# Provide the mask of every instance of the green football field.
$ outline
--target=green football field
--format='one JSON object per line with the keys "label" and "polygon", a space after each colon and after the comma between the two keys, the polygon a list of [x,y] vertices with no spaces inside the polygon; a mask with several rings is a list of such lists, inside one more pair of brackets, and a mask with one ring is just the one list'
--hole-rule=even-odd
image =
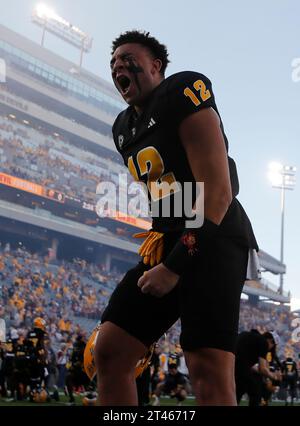
{"label": "green football field", "polygon": [[[68,402],[68,397],[61,395],[59,402],[53,401],[45,403],[32,403],[28,401],[15,401],[9,402],[4,398],[0,398],[0,406],[66,406],[70,405]],[[160,398],[161,406],[177,406],[177,400],[172,399],[168,398]],[[187,398],[182,404],[182,406],[196,406],[194,398]],[[75,395],[75,405],[78,406],[82,405],[82,396]],[[275,406],[284,406],[284,402],[280,401],[273,401],[268,405]],[[242,401],[241,405],[246,406],[248,402]],[[300,406],[300,401],[294,403],[295,406]]]}

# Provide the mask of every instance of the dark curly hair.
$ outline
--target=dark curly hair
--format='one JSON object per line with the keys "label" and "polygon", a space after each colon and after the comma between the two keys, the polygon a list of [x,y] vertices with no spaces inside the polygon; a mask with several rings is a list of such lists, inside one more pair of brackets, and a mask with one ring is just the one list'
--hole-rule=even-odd
{"label": "dark curly hair", "polygon": [[129,43],[137,43],[145,47],[149,50],[152,55],[154,59],[160,59],[162,63],[162,67],[161,68],[160,73],[164,76],[168,63],[170,62],[168,58],[168,52],[166,46],[162,44],[155,38],[151,36],[149,32],[134,30],[120,34],[113,42],[112,45],[112,55],[118,47],[124,44]]}

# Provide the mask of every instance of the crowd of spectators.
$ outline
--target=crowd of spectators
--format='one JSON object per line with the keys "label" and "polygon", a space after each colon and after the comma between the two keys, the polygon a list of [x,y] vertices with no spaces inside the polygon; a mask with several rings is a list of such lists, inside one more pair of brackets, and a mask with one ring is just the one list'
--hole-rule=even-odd
{"label": "crowd of spectators", "polygon": [[[75,259],[71,262],[60,260],[50,261],[49,257],[30,252],[23,248],[11,249],[9,244],[1,244],[0,249],[0,318],[5,318],[8,335],[13,339],[26,335],[32,327],[34,318],[41,317],[45,319],[47,332],[50,339],[51,351],[54,355],[58,371],[63,372],[57,379],[61,387],[63,386],[65,367],[68,361],[68,357],[78,334],[86,340],[91,330],[84,327],[84,320],[89,320],[94,326],[99,319],[115,286],[120,280],[122,276],[119,272],[106,271],[102,265],[91,264],[81,259]],[[256,328],[261,333],[268,330],[276,330],[281,339],[279,350],[279,355],[284,356],[288,354],[295,356],[300,352],[300,345],[292,340],[293,327],[292,322],[295,316],[288,307],[264,302],[259,302],[257,306],[253,306],[247,300],[242,300],[240,314],[240,331]],[[172,352],[179,342],[180,328],[180,320],[161,338],[159,344],[162,351],[166,353]]]}
{"label": "crowd of spectators", "polygon": [[85,260],[75,259],[72,263],[61,261],[50,264],[48,257],[42,257],[37,254],[32,254],[26,250],[21,248],[12,251],[7,243],[0,251],[0,317],[5,319],[8,330],[14,333],[22,333],[31,328],[34,317],[41,316],[46,320],[48,332],[53,344],[66,343],[70,337],[79,333],[85,334],[87,330],[81,330],[77,318],[83,317],[98,321],[115,284],[122,277],[117,272],[111,273],[105,271],[101,265],[87,264]]}
{"label": "crowd of spectators", "polygon": [[[18,122],[13,118],[0,115],[0,172],[20,178],[40,185],[49,190],[54,190],[64,194],[67,212],[66,217],[75,217],[77,221],[90,225],[97,224],[97,216],[86,219],[86,209],[94,211],[99,197],[96,193],[98,184],[102,182],[107,182],[115,184],[115,189],[119,188],[122,175],[122,185],[126,183],[123,176],[127,175],[127,183],[132,185],[133,181],[125,168],[107,155],[97,155],[83,148],[76,147],[63,137],[59,135],[51,134],[42,128],[38,129]],[[131,232],[125,229],[112,225],[111,235],[116,235],[120,238],[132,241]],[[148,214],[148,203],[144,193],[139,191],[140,196],[144,198],[140,206],[139,215],[145,218]],[[115,208],[119,210],[118,202],[123,196],[123,192],[120,192],[117,197],[111,200],[117,202]],[[32,205],[48,210],[45,203],[38,204],[35,199]],[[110,233],[107,227],[101,226],[101,232]],[[61,207],[58,212],[58,216],[65,217]],[[68,204],[68,200],[76,200],[75,204]],[[51,214],[56,213],[51,205]],[[126,199],[121,205],[127,205]]]}
{"label": "crowd of spectators", "polygon": [[[38,254],[33,254],[22,248],[11,250],[8,244],[0,248],[0,317],[5,318],[8,327],[22,331],[31,326],[33,318],[37,316],[43,316],[47,321],[47,326],[51,339],[57,343],[65,343],[68,338],[79,331],[76,322],[76,318],[83,318],[92,319],[96,322],[100,317],[115,286],[121,280],[121,273],[106,271],[102,265],[91,264],[81,259],[75,259],[71,262],[59,260],[49,262],[48,256],[43,257]],[[276,330],[281,337],[282,347],[300,352],[299,343],[292,341],[292,335],[294,329],[292,322],[296,314],[292,313],[288,306],[276,305],[272,303],[260,302],[255,306],[242,299],[240,313],[240,331],[249,330],[254,328],[262,333],[268,330]],[[170,344],[175,344],[179,341],[180,327],[180,320],[169,331],[165,337]]]}
{"label": "crowd of spectators", "polygon": [[66,196],[90,203],[95,204],[96,198],[96,187],[102,181],[108,181],[118,184],[118,173],[127,173],[124,167],[111,160],[109,154],[99,156],[89,151],[84,147],[79,148],[58,134],[52,134],[41,128],[37,129],[21,123],[12,118],[0,115],[0,148],[1,166],[0,171],[44,186],[64,193]]}

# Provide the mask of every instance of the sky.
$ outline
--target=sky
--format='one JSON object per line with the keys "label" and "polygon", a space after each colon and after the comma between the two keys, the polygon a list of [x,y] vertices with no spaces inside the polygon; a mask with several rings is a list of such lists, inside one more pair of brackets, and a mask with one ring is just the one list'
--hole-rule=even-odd
{"label": "sky", "polygon": [[[298,182],[294,191],[286,191],[284,258],[287,267],[287,273],[284,280],[284,289],[291,291],[293,298],[292,308],[300,307],[299,265],[300,237],[298,222],[300,210],[300,58],[300,27],[300,0],[209,0],[163,1],[125,0],[45,0],[44,3],[74,25],[89,33],[93,38],[93,50],[84,57],[83,67],[111,82],[109,66],[111,42],[120,32],[132,29],[146,30],[168,46],[171,62],[167,71],[167,76],[179,71],[189,70],[198,71],[208,76],[212,81],[217,104],[229,142],[229,153],[236,160],[240,181],[240,193],[238,197],[250,217],[260,248],[278,259],[280,255],[280,190],[272,188],[267,178],[267,166],[272,160],[298,167]],[[41,29],[31,23],[31,11],[38,2],[30,0],[0,0],[0,22],[15,31],[37,42],[41,40]],[[75,62],[79,59],[79,52],[51,35],[46,33],[45,47]],[[276,285],[279,281],[277,276],[269,277]]]}

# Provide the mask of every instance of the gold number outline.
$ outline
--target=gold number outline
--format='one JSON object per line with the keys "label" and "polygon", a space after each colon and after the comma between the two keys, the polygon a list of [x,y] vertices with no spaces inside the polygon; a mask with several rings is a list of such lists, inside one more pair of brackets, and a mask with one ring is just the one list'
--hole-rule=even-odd
{"label": "gold number outline", "polygon": [[[203,102],[207,100],[211,97],[211,93],[209,89],[207,89],[205,84],[202,80],[198,79],[200,80],[196,80],[193,84],[194,89],[198,92],[200,92],[200,97]],[[195,104],[193,105],[198,106],[202,103],[201,102],[192,90],[188,87],[187,86],[184,90],[184,94],[185,96],[190,98],[190,100]]]}
{"label": "gold number outline", "polygon": [[[142,149],[137,153],[136,158],[140,176],[148,175],[147,182],[147,186],[153,201],[157,201],[169,195],[168,189],[170,189],[171,184],[173,193],[180,191],[180,188],[173,172],[164,173],[165,168],[163,160],[157,149],[153,146],[149,146]],[[139,180],[137,170],[131,155],[128,159],[128,168],[135,180]],[[166,190],[165,182],[169,185]]]}

